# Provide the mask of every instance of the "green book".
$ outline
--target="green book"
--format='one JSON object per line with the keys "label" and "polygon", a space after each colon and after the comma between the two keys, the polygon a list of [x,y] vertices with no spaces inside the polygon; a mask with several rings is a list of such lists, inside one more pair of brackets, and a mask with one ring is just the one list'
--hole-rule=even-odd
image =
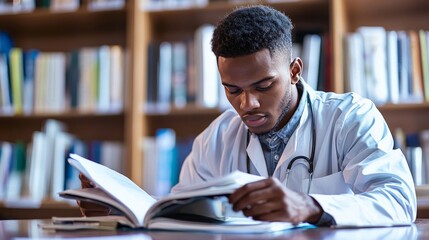
{"label": "green book", "polygon": [[22,95],[23,75],[23,64],[22,49],[18,48],[12,48],[10,51],[10,78],[12,91],[12,95],[13,107],[15,111],[16,114],[21,114],[23,111]]}

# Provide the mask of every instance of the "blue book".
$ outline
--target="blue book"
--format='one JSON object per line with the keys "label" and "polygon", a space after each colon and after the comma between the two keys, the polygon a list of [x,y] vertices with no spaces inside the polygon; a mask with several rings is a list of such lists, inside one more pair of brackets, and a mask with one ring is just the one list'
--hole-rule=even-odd
{"label": "blue book", "polygon": [[35,67],[37,58],[39,55],[39,51],[34,49],[29,50],[24,52],[23,61],[24,74],[23,83],[23,112],[27,114],[29,114],[33,111],[34,101],[35,73]]}

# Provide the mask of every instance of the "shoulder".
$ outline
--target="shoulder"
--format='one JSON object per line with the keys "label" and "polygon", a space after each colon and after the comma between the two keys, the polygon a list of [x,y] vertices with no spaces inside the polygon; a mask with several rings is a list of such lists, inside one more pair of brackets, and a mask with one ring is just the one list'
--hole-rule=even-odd
{"label": "shoulder", "polygon": [[[350,92],[351,93],[342,93],[342,94],[330,92],[323,92],[315,91],[310,93],[312,104],[315,111],[325,116],[331,116],[336,118],[344,120],[348,118],[354,118],[354,120],[361,120],[362,115],[371,115],[381,117],[381,115],[378,110],[375,104],[370,100],[366,98],[361,97],[359,94]],[[359,119],[355,117],[360,116]]]}

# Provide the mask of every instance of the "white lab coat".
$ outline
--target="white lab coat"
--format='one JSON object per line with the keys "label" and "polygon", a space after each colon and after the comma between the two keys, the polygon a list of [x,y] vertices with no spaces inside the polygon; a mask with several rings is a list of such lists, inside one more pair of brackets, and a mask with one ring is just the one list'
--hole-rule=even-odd
{"label": "white lab coat", "polygon": [[[385,120],[372,102],[355,94],[341,94],[317,92],[304,83],[311,100],[316,133],[316,143],[313,178],[311,182],[310,195],[319,202],[324,211],[332,215],[338,225],[364,225],[409,224],[416,219],[416,197],[412,177],[403,154],[399,149],[393,151],[393,140]],[[179,183],[173,188],[173,192],[180,191],[181,187],[221,176],[237,170],[268,177],[267,169],[260,143],[256,135],[252,133],[247,145],[247,128],[235,111],[230,109],[226,111],[209,125],[195,140],[190,155],[186,158],[181,171]],[[292,158],[299,155],[310,157],[312,136],[312,118],[308,103],[297,128],[291,137],[272,176],[286,184],[285,173],[287,165]],[[287,187],[298,191],[307,192],[308,174],[305,164],[295,164],[287,180]],[[246,151],[251,161],[247,170]]]}

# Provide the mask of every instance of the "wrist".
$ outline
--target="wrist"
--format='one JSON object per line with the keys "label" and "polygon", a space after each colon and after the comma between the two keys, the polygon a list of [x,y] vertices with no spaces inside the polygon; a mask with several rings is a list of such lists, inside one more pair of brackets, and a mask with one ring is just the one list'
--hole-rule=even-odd
{"label": "wrist", "polygon": [[319,203],[312,197],[308,195],[307,196],[307,201],[309,212],[308,218],[307,216],[306,222],[313,224],[317,223],[319,221],[323,214],[323,210]]}

